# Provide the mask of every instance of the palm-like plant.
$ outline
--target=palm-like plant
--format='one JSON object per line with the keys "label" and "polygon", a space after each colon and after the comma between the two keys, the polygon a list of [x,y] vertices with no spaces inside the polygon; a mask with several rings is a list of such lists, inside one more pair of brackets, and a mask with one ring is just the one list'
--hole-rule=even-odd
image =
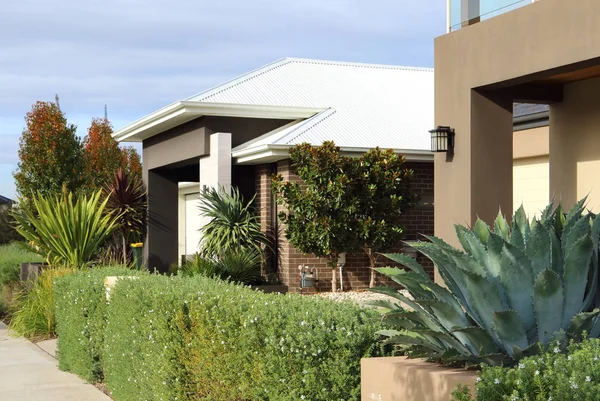
{"label": "palm-like plant", "polygon": [[33,208],[23,208],[20,212],[13,215],[17,223],[16,229],[34,249],[46,256],[48,263],[55,265],[64,265],[77,268],[84,266],[95,257],[99,248],[112,234],[117,227],[118,215],[104,213],[108,199],[101,201],[102,192],[98,191],[89,197],[80,194],[74,202],[72,193],[64,194],[60,197],[46,197],[38,193],[32,197]]}
{"label": "palm-like plant", "polygon": [[377,288],[373,291],[392,296],[406,305],[406,309],[397,304],[383,302],[378,305],[388,307],[387,320],[398,329],[380,332],[388,338],[388,342],[410,348],[415,354],[448,363],[463,362],[498,364],[511,364],[529,354],[538,352],[538,344],[545,346],[552,342],[581,338],[586,331],[591,338],[600,336],[599,252],[600,216],[584,213],[584,199],[566,214],[550,204],[539,220],[528,221],[522,208],[516,212],[510,224],[500,214],[495,222],[493,231],[479,219],[472,229],[457,225],[456,230],[463,252],[434,237],[426,237],[431,241],[411,244],[434,262],[447,288],[435,284],[416,261],[405,255],[385,255],[410,269],[384,268],[377,270],[408,290],[410,298],[391,288]]}
{"label": "palm-like plant", "polygon": [[243,249],[255,249],[259,255],[263,255],[263,249],[269,245],[268,237],[261,231],[260,225],[252,207],[253,198],[246,203],[238,189],[234,188],[229,192],[222,188],[208,188],[201,193],[199,208],[201,215],[211,220],[200,229],[202,235],[201,250],[203,256],[218,258],[228,252]]}
{"label": "palm-like plant", "polygon": [[127,265],[127,240],[129,236],[134,235],[140,237],[144,231],[145,225],[147,205],[146,192],[143,184],[139,179],[135,179],[120,168],[115,174],[113,181],[105,186],[104,192],[107,197],[106,212],[117,216],[117,222],[119,229],[122,249],[123,263]]}

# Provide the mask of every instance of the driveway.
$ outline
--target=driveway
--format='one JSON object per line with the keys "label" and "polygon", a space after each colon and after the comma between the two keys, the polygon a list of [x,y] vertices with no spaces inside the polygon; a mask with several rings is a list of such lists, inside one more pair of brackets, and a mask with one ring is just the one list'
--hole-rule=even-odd
{"label": "driveway", "polygon": [[0,400],[5,401],[111,401],[111,399],[93,386],[85,383],[82,379],[72,374],[60,371],[57,366],[57,361],[51,356],[30,342],[22,338],[14,338],[8,335],[6,325],[0,322]]}

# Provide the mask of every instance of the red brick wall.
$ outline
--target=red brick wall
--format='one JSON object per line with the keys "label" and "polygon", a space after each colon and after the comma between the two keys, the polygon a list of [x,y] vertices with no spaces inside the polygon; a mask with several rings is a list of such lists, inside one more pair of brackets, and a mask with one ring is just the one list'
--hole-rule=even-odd
{"label": "red brick wall", "polygon": [[[406,214],[404,219],[405,233],[405,240],[415,240],[420,239],[420,234],[433,235],[433,163],[419,162],[410,162],[405,165],[414,171],[412,189],[422,198],[422,203]],[[271,269],[278,265],[277,272],[280,281],[289,286],[290,291],[297,291],[300,285],[298,274],[298,265],[306,265],[313,267],[317,267],[319,276],[318,289],[326,292],[332,288],[330,283],[332,271],[326,264],[326,260],[309,255],[303,255],[286,240],[283,227],[279,227],[278,245],[278,255],[279,263],[275,263],[272,257]],[[262,227],[266,230],[273,229],[271,225],[272,196],[270,190],[270,177],[275,170],[274,166],[267,164],[256,166],[257,208],[259,212]],[[370,278],[369,261],[364,253],[346,255],[346,264],[343,270],[343,276],[344,289],[363,289],[368,287]],[[284,179],[300,182],[299,178],[291,172],[289,159],[276,163],[276,170]],[[433,277],[433,266],[426,258],[421,255],[417,259]],[[389,284],[386,279],[378,275],[376,284]],[[380,257],[377,265],[388,265],[387,259]],[[281,211],[282,207],[277,205],[277,214]],[[339,287],[339,271],[335,271],[338,276]],[[402,248],[400,243],[397,252]]]}

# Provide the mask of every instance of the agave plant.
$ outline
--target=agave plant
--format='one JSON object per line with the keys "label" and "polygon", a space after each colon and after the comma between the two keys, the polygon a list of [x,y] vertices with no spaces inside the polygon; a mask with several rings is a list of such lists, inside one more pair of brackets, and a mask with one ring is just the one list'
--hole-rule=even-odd
{"label": "agave plant", "polygon": [[137,241],[144,231],[147,205],[146,196],[146,192],[143,183],[138,179],[134,179],[120,168],[115,174],[112,182],[106,185],[104,192],[108,199],[106,207],[106,212],[118,216],[117,221],[119,229],[122,255],[124,264],[127,264],[127,258],[128,250],[127,243],[128,238],[135,234],[138,238],[134,239]]}
{"label": "agave plant", "polygon": [[230,192],[222,188],[208,188],[201,193],[199,208],[201,215],[211,220],[200,229],[202,235],[201,250],[204,256],[218,258],[230,251],[236,251],[242,248],[256,250],[259,255],[263,255],[263,247],[269,247],[269,241],[265,233],[261,231],[260,225],[252,207],[253,198],[246,202],[237,188],[232,188]]}
{"label": "agave plant", "polygon": [[46,197],[38,193],[32,199],[34,208],[23,208],[20,212],[13,215],[17,223],[16,228],[20,235],[39,253],[46,256],[48,262],[52,265],[64,265],[76,268],[82,267],[95,257],[99,248],[112,234],[117,227],[118,215],[105,214],[104,210],[108,200],[101,201],[101,190],[88,197],[80,194],[74,202],[72,193],[65,193],[60,197]]}
{"label": "agave plant", "polygon": [[385,318],[398,329],[380,332],[388,338],[387,342],[410,348],[414,355],[423,356],[450,364],[459,362],[464,363],[512,364],[524,356],[539,352],[538,344],[543,347],[556,340],[566,345],[568,338],[580,339],[585,333],[592,338],[600,335],[598,276],[598,243],[600,235],[600,218],[592,214],[584,214],[584,199],[566,214],[551,204],[543,212],[540,219],[529,222],[522,207],[515,214],[510,224],[500,213],[495,221],[493,230],[479,219],[471,229],[456,224],[456,232],[463,250],[458,250],[437,237],[426,237],[431,242],[420,242],[411,244],[434,262],[446,287],[435,284],[417,262],[406,255],[392,254],[387,257],[405,266],[409,269],[383,268],[377,270],[407,289],[410,296],[406,296],[392,288],[377,288],[372,290],[394,297],[406,306],[385,302],[379,304],[390,309]]}

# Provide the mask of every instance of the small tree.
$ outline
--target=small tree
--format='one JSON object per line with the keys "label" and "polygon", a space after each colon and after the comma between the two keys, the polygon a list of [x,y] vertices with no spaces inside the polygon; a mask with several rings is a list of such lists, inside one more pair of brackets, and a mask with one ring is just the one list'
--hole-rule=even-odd
{"label": "small tree", "polygon": [[137,179],[142,180],[142,164],[140,155],[135,148],[129,146],[121,148],[123,160],[122,167],[129,176],[133,179]]}
{"label": "small tree", "polygon": [[349,189],[355,211],[353,215],[357,228],[356,233],[362,248],[368,256],[371,270],[370,283],[372,289],[375,284],[375,275],[376,257],[378,252],[388,251],[397,244],[403,235],[402,216],[416,201],[416,196],[410,192],[410,181],[414,171],[404,168],[404,158],[390,150],[383,150],[376,148],[367,152],[359,158],[353,159],[349,162],[347,171],[351,182]]}
{"label": "small tree", "polygon": [[25,202],[24,207],[31,206],[29,199],[34,193],[43,196],[56,196],[62,194],[63,184],[70,192],[77,192],[82,183],[83,156],[81,143],[76,134],[76,127],[68,122],[57,104],[38,101],[32,106],[32,110],[25,115],[26,126],[20,139],[19,158],[18,169],[14,174],[17,192]]}
{"label": "small tree", "polygon": [[285,181],[280,175],[273,177],[272,188],[277,195],[277,202],[287,208],[287,212],[281,212],[279,217],[286,226],[286,237],[297,249],[306,254],[313,254],[327,259],[332,272],[332,291],[336,292],[337,284],[335,269],[340,253],[356,250],[358,245],[354,222],[351,216],[353,211],[348,189],[349,181],[346,173],[348,158],[340,156],[340,149],[331,142],[325,142],[319,147],[314,147],[309,144],[298,145],[289,152],[293,168],[303,183]]}
{"label": "small tree", "polygon": [[101,119],[93,118],[88,133],[83,142],[83,152],[85,163],[84,171],[86,179],[86,189],[90,192],[94,192],[98,189],[102,188],[112,181],[114,175],[119,168],[123,167],[124,161],[124,155],[117,142],[112,138],[113,128],[111,123],[105,118]]}

